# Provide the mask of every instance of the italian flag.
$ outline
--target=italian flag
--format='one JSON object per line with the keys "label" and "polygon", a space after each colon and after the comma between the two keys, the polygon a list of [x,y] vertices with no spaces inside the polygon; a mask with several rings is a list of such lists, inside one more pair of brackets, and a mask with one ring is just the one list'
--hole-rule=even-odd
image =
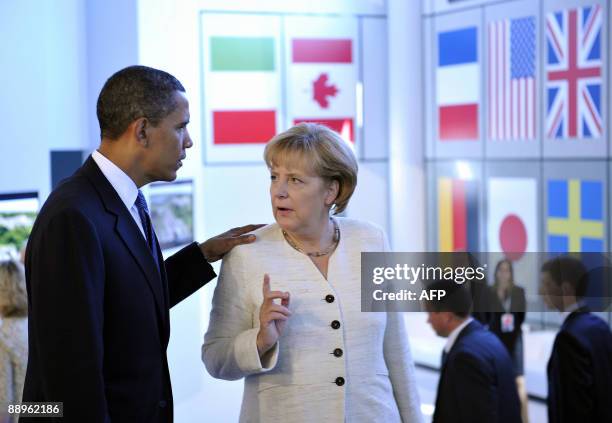
{"label": "italian flag", "polygon": [[345,25],[338,25],[337,19],[321,18],[311,18],[308,25],[302,25],[298,22],[292,23],[291,19],[300,20],[295,17],[287,19],[286,49],[288,53],[287,84],[287,100],[289,125],[303,122],[315,122],[323,124],[338,132],[347,140],[355,141],[354,123],[356,112],[356,99],[355,95],[357,80],[356,55],[356,24],[348,19]]}
{"label": "italian flag", "polygon": [[271,37],[247,37],[213,36],[210,40],[210,60],[211,82],[208,86],[211,106],[214,144],[237,144],[266,143],[276,132],[276,122],[277,108],[276,99],[277,85],[275,55],[275,39]]}
{"label": "italian flag", "polygon": [[281,16],[265,15],[204,12],[201,16],[202,75],[203,133],[204,163],[236,163],[241,162],[260,163],[266,143],[286,125],[282,96],[281,70],[284,64],[281,58],[282,43]]}

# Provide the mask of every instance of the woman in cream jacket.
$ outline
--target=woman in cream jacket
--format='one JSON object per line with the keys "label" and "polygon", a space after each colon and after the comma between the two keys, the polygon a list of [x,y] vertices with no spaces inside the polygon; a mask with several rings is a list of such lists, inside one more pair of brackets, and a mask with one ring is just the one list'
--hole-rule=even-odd
{"label": "woman in cream jacket", "polygon": [[360,252],[387,250],[384,233],[372,225],[354,220],[329,216],[345,209],[356,185],[357,163],[349,146],[332,131],[317,124],[300,124],[277,136],[266,145],[265,160],[271,172],[270,194],[276,223],[257,230],[255,244],[235,247],[224,259],[213,302],[209,325],[202,351],[203,360],[212,377],[230,380],[246,378],[240,422],[421,422],[422,418],[414,376],[414,370],[402,313],[361,313]]}

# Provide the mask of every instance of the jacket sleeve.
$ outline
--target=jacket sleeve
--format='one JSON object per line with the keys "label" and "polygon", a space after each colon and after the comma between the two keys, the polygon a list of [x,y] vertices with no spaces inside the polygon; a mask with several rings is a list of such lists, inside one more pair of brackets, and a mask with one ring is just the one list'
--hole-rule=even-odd
{"label": "jacket sleeve", "polygon": [[40,373],[40,387],[48,401],[64,402],[64,422],[110,422],[105,394],[105,384],[102,371],[104,350],[103,343],[104,299],[105,292],[104,279],[104,257],[96,230],[89,220],[80,212],[68,209],[52,217],[31,244],[31,249],[28,253],[29,299],[30,304],[29,315],[30,345],[35,347],[37,357],[30,356],[30,360],[35,359]]}
{"label": "jacket sleeve", "polygon": [[555,351],[559,365],[558,379],[559,383],[555,388],[559,392],[557,396],[558,404],[553,405],[558,408],[558,415],[561,416],[561,421],[589,421],[595,406],[594,401],[594,377],[588,351],[581,347],[577,340],[565,332],[560,332],[556,341]]}
{"label": "jacket sleeve", "polygon": [[165,260],[165,267],[167,275],[170,303],[170,307],[174,306],[216,277],[216,275],[211,265],[205,259],[197,243],[194,242],[182,249],[172,256]]}
{"label": "jacket sleeve", "polygon": [[[414,364],[411,354],[407,331],[403,312],[387,312],[387,319],[384,336],[383,351],[385,362],[389,371],[389,375],[393,389],[394,396],[403,422],[418,423],[423,422],[423,416],[421,412],[421,405],[417,388]],[[381,231],[383,251],[388,252],[390,249],[385,234]]]}
{"label": "jacket sleeve", "polygon": [[202,359],[209,373],[216,378],[228,380],[236,380],[249,375],[268,371],[275,367],[278,357],[279,348],[278,343],[260,359],[256,343],[257,336],[259,329],[259,319],[252,317],[258,306],[250,296],[248,290],[249,276],[243,268],[241,259],[234,250],[224,258],[217,284],[213,297],[208,330],[205,335],[202,350]]}
{"label": "jacket sleeve", "polygon": [[387,315],[387,323],[385,331],[383,352],[386,364],[389,371],[389,375],[392,385],[395,399],[403,422],[423,422],[423,417],[421,411],[414,366],[411,354],[404,318],[404,313],[398,312],[389,312]]}

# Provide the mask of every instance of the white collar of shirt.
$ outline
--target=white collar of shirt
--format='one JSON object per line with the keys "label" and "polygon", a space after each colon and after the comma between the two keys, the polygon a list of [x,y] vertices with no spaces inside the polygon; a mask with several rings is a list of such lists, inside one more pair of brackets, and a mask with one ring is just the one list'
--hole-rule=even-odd
{"label": "white collar of shirt", "polygon": [[96,150],[92,153],[92,157],[106,178],[113,187],[128,210],[130,210],[135,203],[138,193],[138,188],[132,179],[116,165],[98,151]]}
{"label": "white collar of shirt", "polygon": [[579,302],[574,303],[567,307],[564,311],[565,312],[569,314],[577,310],[583,306],[582,302],[581,301],[577,301]]}
{"label": "white collar of shirt", "polygon": [[586,303],[582,300],[578,300],[577,302],[570,305],[562,312],[563,320],[566,320],[569,315],[573,312],[586,305]]}
{"label": "white collar of shirt", "polygon": [[450,351],[460,333],[473,319],[472,317],[469,317],[451,332],[448,337],[447,340],[444,350],[447,354]]}
{"label": "white collar of shirt", "polygon": [[146,236],[142,222],[135,204],[138,194],[138,188],[132,179],[116,165],[97,150],[92,153],[92,158],[100,169],[103,174],[117,193],[134,220],[146,241]]}

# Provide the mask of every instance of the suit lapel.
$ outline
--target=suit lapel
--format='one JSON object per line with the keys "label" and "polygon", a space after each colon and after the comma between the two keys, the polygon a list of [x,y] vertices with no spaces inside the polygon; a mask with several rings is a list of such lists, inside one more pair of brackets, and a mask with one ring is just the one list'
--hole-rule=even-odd
{"label": "suit lapel", "polygon": [[590,310],[587,305],[582,305],[577,309],[573,311],[567,316],[566,317],[561,326],[561,330],[563,330],[567,328],[567,326],[571,321],[580,316],[590,312]]}
{"label": "suit lapel", "polygon": [[[451,348],[448,352],[446,356],[445,364],[447,363],[453,352],[459,344],[462,338],[472,331],[477,329],[481,325],[475,320],[473,320],[468,324],[460,331]],[[441,367],[440,378],[443,376],[446,365]]]}
{"label": "suit lapel", "polygon": [[448,353],[447,353],[445,362],[440,371],[440,375],[437,389],[435,410],[434,411],[433,422],[436,422],[440,415],[440,409],[444,406],[441,401],[441,395],[443,387],[442,385],[444,382],[444,376],[448,361],[451,355],[455,349],[462,337],[474,330],[480,325],[476,320],[472,320],[469,324],[464,327],[458,335],[456,339]]}
{"label": "suit lapel", "polygon": [[[167,307],[164,298],[164,282],[149,248],[136,223],[110,183],[102,173],[93,159],[89,157],[80,171],[90,180],[97,191],[107,211],[116,216],[115,232],[126,246],[142,271],[154,297],[159,320],[166,331],[167,321],[166,317]],[[163,268],[163,259],[159,266]]]}
{"label": "suit lapel", "polygon": [[[169,314],[170,307],[169,294],[169,289],[167,276],[165,268],[163,256],[158,239],[154,231],[153,232],[155,249],[158,259],[160,275],[162,283],[163,294],[164,304],[163,310],[165,321],[168,322],[170,321]],[[164,338],[166,345],[168,341],[170,333],[170,327],[168,323],[165,327],[165,334]]]}
{"label": "suit lapel", "polygon": [[557,357],[558,351],[559,346],[557,342],[558,341],[560,332],[567,329],[568,324],[574,319],[585,313],[589,313],[589,308],[583,305],[569,314],[564,320],[558,333],[556,334],[555,339],[553,344],[553,348],[548,361],[547,366],[547,375],[550,384],[552,378],[553,378],[559,370],[558,367]]}
{"label": "suit lapel", "polygon": [[445,356],[443,353],[444,361],[444,365],[440,367],[440,379],[444,373],[444,369],[446,368],[446,364],[450,356],[455,348],[459,342],[464,336],[470,332],[475,329],[478,324],[477,320],[472,320],[467,326],[463,328],[453,343],[453,345],[450,350]]}
{"label": "suit lapel", "polygon": [[450,355],[453,351],[457,345],[459,345],[460,342],[462,338],[473,331],[482,326],[478,321],[474,319],[463,328],[459,333],[448,354]]}
{"label": "suit lapel", "polygon": [[117,234],[122,240],[134,258],[146,278],[148,284],[153,294],[161,321],[165,322],[165,314],[163,310],[165,303],[161,276],[158,270],[157,265],[141,233],[133,219],[131,216],[118,216],[116,223],[115,230]]}

